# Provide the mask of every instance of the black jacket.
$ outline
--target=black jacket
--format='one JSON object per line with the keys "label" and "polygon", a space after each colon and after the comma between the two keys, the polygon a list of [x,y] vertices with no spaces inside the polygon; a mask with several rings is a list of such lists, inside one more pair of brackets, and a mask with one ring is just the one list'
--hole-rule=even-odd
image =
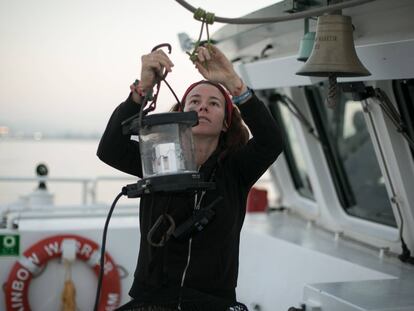
{"label": "black jacket", "polygon": [[[247,195],[251,187],[275,160],[282,150],[283,141],[277,125],[265,106],[257,97],[253,97],[239,107],[244,121],[249,128],[253,137],[249,141],[246,146],[222,160],[218,161],[218,151],[213,154],[199,170],[207,181],[214,172],[215,190],[207,191],[202,201],[201,208],[205,207],[219,196],[224,198],[214,206],[215,216],[205,229],[192,236],[191,257],[185,280],[184,286],[219,297],[235,300],[235,288],[237,284],[240,233],[245,215]],[[149,230],[159,216],[167,209],[178,225],[192,215],[194,207],[194,192],[176,195],[162,194],[142,196],[140,203],[140,220],[141,242],[134,283],[130,291],[131,296],[139,299],[142,293],[159,288],[179,288],[187,261],[189,245],[189,239],[178,240],[172,236],[165,247],[157,248],[150,246],[146,239]],[[124,172],[142,177],[138,143],[121,134],[121,122],[139,111],[139,107],[129,98],[117,107],[111,117],[99,145],[97,155],[102,161]]]}

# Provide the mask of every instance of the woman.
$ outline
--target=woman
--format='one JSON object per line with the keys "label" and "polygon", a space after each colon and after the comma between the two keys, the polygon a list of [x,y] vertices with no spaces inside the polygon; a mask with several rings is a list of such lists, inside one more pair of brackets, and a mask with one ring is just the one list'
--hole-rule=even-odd
{"label": "woman", "polygon": [[[282,139],[278,128],[265,106],[243,82],[234,70],[232,64],[217,47],[211,46],[207,48],[199,47],[197,51],[198,59],[194,64],[205,80],[192,84],[183,96],[184,112],[193,110],[198,113],[199,123],[193,130],[196,163],[205,180],[215,182],[215,189],[196,193],[143,195],[140,204],[140,225],[141,237],[139,257],[130,294],[133,300],[119,310],[245,310],[241,304],[237,304],[235,290],[237,283],[240,232],[244,221],[247,195],[251,187],[275,160],[282,150]],[[164,70],[171,71],[173,64],[163,51],[158,50],[142,57],[141,79],[138,86],[131,85],[131,95],[113,113],[100,143],[97,154],[102,161],[124,172],[142,177],[141,167],[137,160],[138,143],[121,134],[121,122],[139,111],[142,96],[155,85]],[[171,236],[163,247],[155,247],[147,241],[147,235],[159,216],[167,211],[178,226],[198,211],[214,203],[214,216],[201,232],[187,236],[179,237]],[[248,141],[248,131],[242,123],[242,118],[254,137]],[[179,110],[178,104],[172,110]],[[233,103],[228,94],[233,95]]]}

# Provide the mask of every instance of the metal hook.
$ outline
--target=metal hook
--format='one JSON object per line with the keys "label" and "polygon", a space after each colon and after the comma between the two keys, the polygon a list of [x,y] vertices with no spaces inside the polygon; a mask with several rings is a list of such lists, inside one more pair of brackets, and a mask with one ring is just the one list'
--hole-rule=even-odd
{"label": "metal hook", "polygon": [[156,45],[151,51],[151,52],[155,52],[154,51],[164,47],[167,47],[168,49],[168,53],[171,54],[172,48],[170,44],[168,43],[161,43],[163,44]]}
{"label": "metal hook", "polygon": [[[159,77],[156,87],[157,87],[155,94],[154,93],[152,101],[148,108],[144,110],[144,115],[150,112],[151,111],[155,110],[158,96],[161,84],[161,81],[165,80],[168,74],[168,71],[165,69],[163,74]],[[172,48],[170,44],[168,43],[164,43],[157,45],[150,51],[153,52],[161,48],[166,47],[168,48],[168,53],[171,54]]]}
{"label": "metal hook", "polygon": [[[164,47],[167,47],[168,49],[168,54],[171,54],[172,50],[172,48],[170,44],[168,43],[164,43],[157,45],[150,51],[153,52]],[[160,81],[165,79],[168,73],[165,69],[163,76],[162,74],[162,79],[161,77]]]}

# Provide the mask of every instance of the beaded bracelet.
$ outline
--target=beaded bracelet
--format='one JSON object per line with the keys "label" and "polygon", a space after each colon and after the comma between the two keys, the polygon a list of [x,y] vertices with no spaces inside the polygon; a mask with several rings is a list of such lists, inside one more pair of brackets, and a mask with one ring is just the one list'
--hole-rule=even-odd
{"label": "beaded bracelet", "polygon": [[142,88],[142,84],[140,80],[136,79],[133,84],[130,85],[130,88],[131,92],[135,92],[136,93],[141,97],[143,97],[147,96],[148,98],[148,100],[152,100],[152,90],[146,94],[143,90]]}
{"label": "beaded bracelet", "polygon": [[133,92],[137,93],[140,97],[144,97],[145,95],[143,91],[142,86],[140,80],[136,79],[133,84],[130,85],[130,90]]}

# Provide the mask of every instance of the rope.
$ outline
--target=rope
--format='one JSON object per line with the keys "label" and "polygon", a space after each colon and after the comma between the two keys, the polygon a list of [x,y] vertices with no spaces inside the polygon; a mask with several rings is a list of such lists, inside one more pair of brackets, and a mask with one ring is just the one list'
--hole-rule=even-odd
{"label": "rope", "polygon": [[215,19],[215,14],[213,13],[207,12],[201,8],[197,8],[194,12],[194,18],[197,20],[202,21],[208,24],[213,24]]}
{"label": "rope", "polygon": [[337,78],[334,74],[330,74],[329,77],[329,86],[328,95],[325,102],[326,102],[327,106],[332,109],[337,105],[338,99],[338,95]]}
{"label": "rope", "polygon": [[[187,52],[186,52],[189,56],[190,59],[193,63],[197,61],[197,50],[200,45],[201,45],[201,41],[204,29],[204,25],[206,26],[207,40],[206,39],[207,45],[207,47],[211,53],[211,43],[208,26],[213,24],[215,19],[215,14],[213,13],[207,12],[201,8],[199,8],[194,11],[194,19],[201,21],[201,27],[199,35],[198,40],[195,42],[193,51],[191,53]],[[207,67],[207,63],[205,63],[206,68]]]}
{"label": "rope", "polygon": [[[264,18],[229,18],[214,16],[214,21],[217,22],[231,24],[255,24],[274,23],[292,20],[307,18],[315,16],[319,16],[325,13],[340,10],[347,8],[361,5],[370,2],[377,1],[375,0],[352,0],[343,2],[325,7],[308,10],[304,12],[299,12],[284,16]],[[174,0],[185,8],[193,13],[194,13],[199,9],[197,9],[185,1],[183,0]]]}
{"label": "rope", "polygon": [[64,287],[61,298],[62,300],[62,306],[61,310],[64,311],[75,311],[77,310],[76,301],[76,289],[72,279],[71,272],[71,264],[68,260],[64,260],[65,272],[65,280]]}
{"label": "rope", "polygon": [[190,60],[194,63],[197,59],[197,54],[196,52],[198,48],[200,45],[201,40],[203,32],[204,24],[204,22],[202,22],[201,27],[200,33],[197,41],[195,42],[193,51],[191,53],[187,52],[186,52],[189,56]]}

